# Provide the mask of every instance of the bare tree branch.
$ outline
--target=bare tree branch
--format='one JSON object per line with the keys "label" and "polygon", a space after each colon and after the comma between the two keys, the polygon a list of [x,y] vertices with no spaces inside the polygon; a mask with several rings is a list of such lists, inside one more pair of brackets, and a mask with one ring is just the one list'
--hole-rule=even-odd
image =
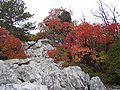
{"label": "bare tree branch", "polygon": [[[93,15],[96,17],[100,18],[100,19],[102,19],[103,22],[106,24],[109,24],[112,21],[112,23],[117,23],[117,17],[119,17],[120,15],[118,14],[118,12],[116,11],[116,6],[111,7],[104,2],[103,2],[103,0],[99,0],[97,2],[99,6],[99,13],[94,13],[92,12]],[[107,7],[108,11],[105,11],[106,10],[104,6],[106,6]],[[108,11],[110,11],[108,12]]]}
{"label": "bare tree branch", "polygon": [[82,23],[86,22],[86,20],[84,14],[82,12],[82,17],[81,22],[84,22]]}

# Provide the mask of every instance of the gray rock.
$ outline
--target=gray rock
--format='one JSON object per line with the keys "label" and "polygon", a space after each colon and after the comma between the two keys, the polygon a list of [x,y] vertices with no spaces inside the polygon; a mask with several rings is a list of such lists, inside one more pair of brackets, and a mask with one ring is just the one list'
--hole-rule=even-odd
{"label": "gray rock", "polygon": [[16,74],[13,69],[10,69],[15,66],[8,64],[4,61],[1,61],[0,59],[0,85],[3,84],[8,84],[12,83],[10,84],[15,83],[20,83],[22,82],[18,79],[17,78],[15,75],[16,75]]}
{"label": "gray rock", "polygon": [[0,90],[48,90],[47,87],[48,86],[35,84],[31,83],[29,83],[25,82],[27,83],[17,84],[10,84],[2,85],[0,86]]}
{"label": "gray rock", "polygon": [[43,43],[40,42],[43,40],[39,40],[36,44],[31,47],[26,53],[32,57],[25,59],[13,59],[4,61],[0,60],[0,90],[106,90],[105,87],[99,78],[100,77],[93,77],[90,81],[90,79],[89,75],[83,72],[80,67],[76,66],[72,66],[62,69],[61,69],[59,65],[55,63],[53,63],[53,60],[47,56],[47,50],[49,50],[53,48],[51,45]]}
{"label": "gray rock", "polygon": [[[40,40],[38,40],[38,42],[27,50],[26,53],[32,57],[35,57],[33,58],[38,57],[40,58],[41,56],[43,58],[44,57],[48,57],[47,52],[49,50],[54,48],[49,44],[45,43],[42,42],[45,40],[42,39]],[[48,40],[46,39],[45,39],[46,41]]]}
{"label": "gray rock", "polygon": [[90,83],[90,90],[106,90],[106,88],[103,84],[98,76],[94,77],[92,77],[89,83]]}

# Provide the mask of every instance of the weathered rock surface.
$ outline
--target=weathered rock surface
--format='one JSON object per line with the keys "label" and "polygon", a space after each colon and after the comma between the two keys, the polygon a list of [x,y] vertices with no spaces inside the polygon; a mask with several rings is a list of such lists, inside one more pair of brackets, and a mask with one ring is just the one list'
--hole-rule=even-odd
{"label": "weathered rock surface", "polygon": [[0,60],[0,90],[106,90],[106,88],[101,81],[99,77],[93,77],[91,80],[89,76],[89,75],[83,72],[80,67],[76,66],[72,66],[62,69],[58,64],[54,63],[53,64],[53,60],[47,56],[47,50],[54,48],[50,45],[45,43],[43,45],[42,40],[39,40],[38,42],[25,52],[31,56],[31,57],[27,59],[16,59],[8,60],[4,61]]}
{"label": "weathered rock surface", "polygon": [[117,86],[112,85],[110,86],[108,86],[107,89],[110,90],[120,90],[120,85],[115,85]]}

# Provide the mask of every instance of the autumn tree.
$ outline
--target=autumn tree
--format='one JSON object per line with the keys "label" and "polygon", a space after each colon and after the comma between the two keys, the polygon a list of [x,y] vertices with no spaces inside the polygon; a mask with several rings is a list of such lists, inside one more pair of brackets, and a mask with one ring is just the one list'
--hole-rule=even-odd
{"label": "autumn tree", "polygon": [[[103,21],[102,25],[105,27],[107,27],[106,30],[108,30],[112,32],[114,31],[115,33],[111,35],[115,37],[114,38],[113,42],[111,42],[107,43],[105,47],[106,47],[106,51],[108,51],[108,47],[112,44],[110,43],[113,43],[118,40],[119,40],[120,31],[118,30],[119,28],[119,24],[118,20],[119,22],[119,17],[120,15],[118,11],[117,12],[117,7],[113,5],[110,6],[106,4],[103,0],[99,0],[97,1],[99,9],[96,13],[94,13],[92,12],[95,17],[99,18]],[[107,36],[106,38],[108,38]],[[116,28],[118,29],[115,29]]]}
{"label": "autumn tree", "polygon": [[71,16],[72,12],[73,11],[68,11],[62,8],[52,8],[54,9],[50,9],[52,10],[50,11],[48,16],[43,19],[43,21],[38,24],[38,28],[40,31],[41,32],[47,31],[48,30],[47,25],[47,23],[53,19],[58,19],[63,22],[72,22]]}
{"label": "autumn tree", "polygon": [[0,26],[5,28],[10,31],[10,34],[12,34],[20,39],[24,41],[27,39],[27,35],[29,35],[30,30],[34,30],[35,28],[34,23],[28,21],[29,19],[33,17],[33,15],[28,12],[24,11],[26,10],[25,3],[21,0],[0,0]]}
{"label": "autumn tree", "polygon": [[24,51],[23,44],[20,39],[17,38],[12,35],[10,35],[8,30],[5,29],[0,27],[0,59],[4,60],[16,58],[18,59],[19,58],[27,58],[27,57]]}

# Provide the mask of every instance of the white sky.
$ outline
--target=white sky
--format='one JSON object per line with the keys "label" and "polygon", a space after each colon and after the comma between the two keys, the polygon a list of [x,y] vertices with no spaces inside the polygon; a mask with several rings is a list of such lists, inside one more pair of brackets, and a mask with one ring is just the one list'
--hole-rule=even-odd
{"label": "white sky", "polygon": [[[43,19],[47,16],[48,16],[48,11],[49,13],[50,9],[54,8],[58,8],[62,7],[73,11],[73,15],[72,17],[73,21],[75,19],[79,21],[80,21],[81,18],[82,20],[82,13],[83,13],[86,19],[86,21],[91,22],[99,22],[100,20],[93,16],[91,12],[91,10],[96,11],[97,11],[98,5],[96,1],[99,1],[97,0],[24,0],[25,4],[26,2],[27,10],[32,14],[34,14],[33,21],[37,21],[37,23],[42,22]],[[117,6],[117,7],[120,11],[120,0],[102,0],[108,5],[112,5]],[[118,12],[120,12],[119,10]]]}

